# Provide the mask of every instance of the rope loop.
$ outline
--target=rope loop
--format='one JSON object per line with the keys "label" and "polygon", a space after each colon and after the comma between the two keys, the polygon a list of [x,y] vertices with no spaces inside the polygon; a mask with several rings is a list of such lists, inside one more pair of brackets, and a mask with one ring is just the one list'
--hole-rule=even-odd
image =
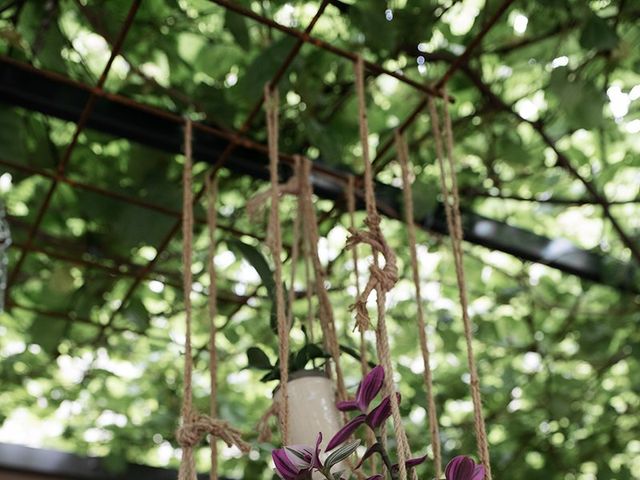
{"label": "rope loop", "polygon": [[244,453],[248,453],[251,448],[250,444],[242,440],[240,431],[234,428],[226,421],[193,411],[185,418],[183,424],[176,430],[176,438],[180,446],[184,449],[192,449],[199,444],[206,434],[222,439],[229,447],[235,446]]}

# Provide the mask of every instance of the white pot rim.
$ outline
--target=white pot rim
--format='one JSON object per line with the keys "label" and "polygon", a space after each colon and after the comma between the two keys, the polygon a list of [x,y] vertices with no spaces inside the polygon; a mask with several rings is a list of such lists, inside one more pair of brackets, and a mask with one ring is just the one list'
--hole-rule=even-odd
{"label": "white pot rim", "polygon": [[[329,378],[324,370],[316,369],[309,369],[305,370],[301,370],[294,372],[289,375],[288,384],[300,379],[314,377],[324,378],[329,380]],[[273,396],[277,393],[280,388],[280,382],[273,391]]]}

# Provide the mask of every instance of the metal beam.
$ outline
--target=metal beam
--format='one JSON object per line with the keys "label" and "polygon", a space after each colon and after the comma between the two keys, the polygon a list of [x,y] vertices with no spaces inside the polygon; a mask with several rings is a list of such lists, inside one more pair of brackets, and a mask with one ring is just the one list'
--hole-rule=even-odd
{"label": "metal beam", "polygon": [[[640,292],[639,272],[635,267],[612,258],[578,248],[565,239],[550,239],[468,211],[463,211],[464,238],[472,243],[511,254],[521,259],[544,264],[579,277],[627,291]],[[4,57],[0,57],[0,101],[70,121],[77,121],[92,88],[59,76],[38,70]],[[120,137],[171,153],[181,153],[183,119],[179,115],[135,102],[117,95],[105,94],[99,96],[87,126],[101,132]],[[225,167],[235,174],[251,176],[260,179],[268,179],[266,147],[246,139],[240,139],[238,147],[228,160]],[[194,132],[194,158],[213,164],[224,151],[233,133],[220,131],[201,124]],[[314,192],[321,197],[341,202],[345,199],[346,176],[352,172],[333,170],[321,162],[315,162],[312,176]],[[402,221],[402,192],[397,188],[378,183],[376,187],[379,207],[382,213],[392,218]],[[416,223],[426,230],[447,234],[443,209],[441,205],[428,215],[417,219]],[[283,178],[289,175],[289,168],[283,168]]]}

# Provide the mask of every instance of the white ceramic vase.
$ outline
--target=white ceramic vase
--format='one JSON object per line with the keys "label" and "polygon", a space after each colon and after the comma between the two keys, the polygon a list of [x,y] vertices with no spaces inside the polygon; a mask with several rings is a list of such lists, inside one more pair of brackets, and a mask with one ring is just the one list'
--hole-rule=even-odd
{"label": "white ceramic vase", "polygon": [[[330,440],[342,426],[340,413],[335,406],[336,396],[333,382],[323,372],[315,370],[294,372],[290,375],[288,384],[289,410],[289,443],[293,445],[304,445],[315,446],[318,432],[322,433],[323,439],[321,447],[322,452]],[[332,469],[333,472],[347,469],[346,463],[342,462]],[[280,401],[281,391],[278,387],[274,394],[274,400]],[[313,476],[314,480],[325,478],[317,473]]]}

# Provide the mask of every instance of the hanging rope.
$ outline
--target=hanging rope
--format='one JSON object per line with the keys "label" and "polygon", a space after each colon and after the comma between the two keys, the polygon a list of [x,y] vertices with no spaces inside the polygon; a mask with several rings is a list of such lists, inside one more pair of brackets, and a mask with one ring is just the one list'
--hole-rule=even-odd
{"label": "hanging rope", "polygon": [[193,408],[192,378],[193,362],[191,340],[191,328],[192,308],[190,296],[192,288],[192,276],[191,267],[192,263],[193,231],[194,221],[193,217],[192,168],[192,125],[191,120],[187,118],[185,126],[184,144],[185,156],[185,161],[183,173],[183,208],[182,223],[183,245],[183,289],[185,313],[185,354],[183,396],[181,414],[182,422],[176,433],[177,440],[182,449],[182,455],[179,473],[179,480],[196,480],[196,471],[193,450],[206,434],[220,438],[230,446],[235,445],[242,451],[247,453],[251,446],[242,440],[240,432],[232,427],[226,422],[210,416],[200,414]]}
{"label": "hanging rope", "polygon": [[311,162],[305,158],[301,158],[300,187],[300,199],[302,211],[302,220],[310,256],[315,275],[315,288],[319,303],[319,319],[326,347],[333,360],[336,376],[337,395],[339,400],[346,400],[348,396],[340,363],[340,350],[337,336],[333,311],[325,282],[325,273],[319,258],[318,249],[319,237],[318,222],[313,202],[313,192],[311,184]]}
{"label": "hanging rope", "polygon": [[271,201],[271,206],[268,226],[267,243],[270,248],[274,262],[274,277],[276,292],[276,311],[279,346],[280,389],[281,399],[279,407],[280,425],[284,444],[288,445],[289,435],[288,415],[289,411],[288,384],[289,332],[286,318],[282,266],[282,244],[279,209],[280,192],[278,181],[278,164],[279,160],[278,143],[279,139],[278,134],[279,101],[277,89],[272,89],[267,83],[264,90],[266,117],[268,136],[269,168],[271,185],[269,192]]}
{"label": "hanging rope", "polygon": [[409,167],[410,163],[407,144],[403,135],[397,129],[395,135],[396,149],[402,172],[402,183],[405,212],[405,222],[407,226],[411,265],[416,298],[419,341],[423,360],[423,375],[427,396],[427,408],[431,437],[431,441],[434,458],[434,466],[435,476],[438,480],[442,475],[442,464],[438,422],[430,360],[430,353],[428,347],[428,340],[420,281],[416,242],[416,232],[414,218],[414,208]]}
{"label": "hanging rope", "polygon": [[[459,195],[455,166],[453,134],[448,107],[449,99],[445,88],[443,98],[444,136],[441,131],[439,118],[435,103],[431,97],[427,100],[433,127],[437,157],[440,173],[440,181],[448,228],[450,233],[464,329],[470,378],[470,387],[474,410],[474,425],[479,457],[486,470],[486,480],[492,480],[489,451],[484,419],[482,411],[482,403],[480,385],[473,348],[473,331],[468,311],[468,300],[463,262],[462,245],[463,236],[461,222]],[[442,138],[445,139],[446,156],[442,142]]]}
{"label": "hanging rope", "polygon": [[[294,217],[293,226],[293,242],[291,250],[291,260],[290,285],[288,292],[287,326],[288,330],[291,329],[293,322],[293,310],[295,299],[295,285],[296,269],[300,250],[301,218],[300,208],[298,205],[298,211]],[[300,163],[300,159],[296,156],[294,159],[294,177],[299,177]]]}
{"label": "hanging rope", "polygon": [[[298,213],[300,220],[299,226],[294,223],[294,229],[304,229],[305,233],[303,249],[311,260],[315,275],[314,285],[319,301],[319,315],[323,336],[324,346],[332,358],[335,367],[338,400],[347,400],[347,394],[340,362],[340,351],[331,304],[324,280],[324,271],[319,259],[317,247],[319,240],[317,220],[313,203],[311,183],[310,184],[311,164],[307,159],[295,157],[295,173],[285,184],[277,184],[277,166],[269,189],[256,195],[247,202],[247,209],[250,215],[255,215],[263,209],[267,200],[270,196],[272,203],[284,194],[298,194]],[[288,372],[283,372],[288,361],[288,328],[280,329],[280,319],[278,319],[279,351],[281,379],[288,378]],[[273,102],[269,100],[266,104],[268,109],[268,117],[270,166],[274,165],[272,155],[277,159],[277,150],[272,154],[272,144],[277,141],[277,112],[275,118],[272,109]],[[267,438],[268,416],[276,410],[279,412],[281,427],[283,429],[283,418],[288,407],[281,400],[279,408],[274,405],[260,421],[259,426],[262,438]],[[279,215],[274,218],[273,208],[270,216],[267,240],[272,245],[276,237],[280,237],[279,222],[276,229],[273,224],[279,221]],[[311,307],[307,322],[310,339],[313,338]],[[281,277],[281,265],[276,265],[276,277]],[[292,261],[297,261],[298,253],[292,252]],[[284,321],[290,326],[292,316]],[[311,306],[310,294],[307,293],[307,300]],[[281,394],[284,399],[286,390]],[[277,258],[272,248],[273,256]],[[288,301],[293,302],[291,296]],[[309,275],[306,276],[309,284]],[[307,292],[311,291],[308,285]]]}
{"label": "hanging rope", "polygon": [[[309,343],[315,343],[313,326],[314,320],[313,295],[314,285],[312,284],[310,258],[308,242],[303,240],[302,245],[302,252],[305,275],[305,283],[306,287],[305,296],[307,304],[306,329]],[[300,202],[299,204],[299,214],[302,216]]]}
{"label": "hanging rope", "polygon": [[[350,231],[356,231],[355,216],[356,197],[355,190],[355,179],[353,175],[348,176],[347,190],[346,192],[347,206],[350,223]],[[360,338],[360,360],[362,377],[366,376],[368,371],[367,358],[367,354],[365,338],[366,325],[362,323],[358,323],[358,327]],[[351,248],[354,274],[355,278],[356,297],[359,298],[361,294],[361,289],[359,276],[358,257],[357,247]]]}
{"label": "hanging rope", "polygon": [[[333,361],[336,374],[337,400],[347,400],[348,396],[340,362],[340,349],[337,337],[333,310],[325,284],[325,273],[320,262],[318,250],[319,237],[317,217],[313,202],[313,191],[311,183],[311,162],[307,159],[296,156],[296,162],[300,162],[299,187],[299,203],[303,225],[306,236],[309,253],[314,270],[316,291],[319,301],[319,316],[325,345]],[[365,480],[365,475],[359,470],[355,470],[356,477],[360,480]],[[347,465],[353,470],[354,466],[350,459],[346,459]]]}
{"label": "hanging rope", "polygon": [[[397,452],[400,476],[401,480],[408,480],[405,462],[412,456],[400,414],[393,378],[393,373],[386,322],[386,295],[395,284],[398,277],[395,255],[387,243],[380,229],[380,217],[377,211],[368,142],[368,132],[364,80],[364,65],[362,57],[358,55],[355,65],[355,81],[358,101],[360,141],[363,152],[365,197],[367,213],[366,224],[368,231],[352,231],[347,246],[353,248],[360,243],[365,243],[371,246],[374,256],[374,262],[370,267],[370,279],[355,304],[356,318],[359,325],[368,326],[370,322],[366,305],[369,296],[374,289],[376,290],[378,319],[376,329],[376,341],[379,358],[386,372],[384,386],[385,394],[390,396],[390,401],[395,435],[397,442]],[[383,255],[385,262],[384,268],[380,268],[377,262],[377,254]],[[416,470],[412,470],[412,479],[417,480]]]}
{"label": "hanging rope", "polygon": [[[210,410],[209,414],[211,418],[217,418],[217,365],[218,361],[216,335],[217,337],[217,329],[215,321],[217,317],[217,277],[215,267],[215,259],[216,243],[215,234],[217,227],[217,211],[216,206],[218,191],[218,180],[217,175],[213,180],[208,173],[205,177],[207,197],[207,220],[209,239],[208,264],[208,272],[210,281],[208,292],[208,300],[210,324],[209,355],[209,367],[211,391],[210,398]],[[218,480],[217,469],[218,462],[217,455],[217,441],[216,437],[212,436],[209,440],[210,444],[211,467],[210,472],[210,480]]]}
{"label": "hanging rope", "polygon": [[[347,185],[346,196],[350,225],[350,230],[355,231],[356,227],[355,218],[356,203],[355,182],[355,177],[349,174]],[[364,378],[369,370],[367,358],[367,353],[365,333],[366,329],[364,325],[358,324],[360,348],[359,348],[362,379]],[[357,247],[351,248],[354,274],[355,280],[356,296],[360,298],[361,290],[359,272]],[[370,448],[376,442],[375,435],[370,429],[366,429],[366,438],[367,444]],[[372,472],[377,472],[377,465],[376,456],[371,457],[372,467]]]}

